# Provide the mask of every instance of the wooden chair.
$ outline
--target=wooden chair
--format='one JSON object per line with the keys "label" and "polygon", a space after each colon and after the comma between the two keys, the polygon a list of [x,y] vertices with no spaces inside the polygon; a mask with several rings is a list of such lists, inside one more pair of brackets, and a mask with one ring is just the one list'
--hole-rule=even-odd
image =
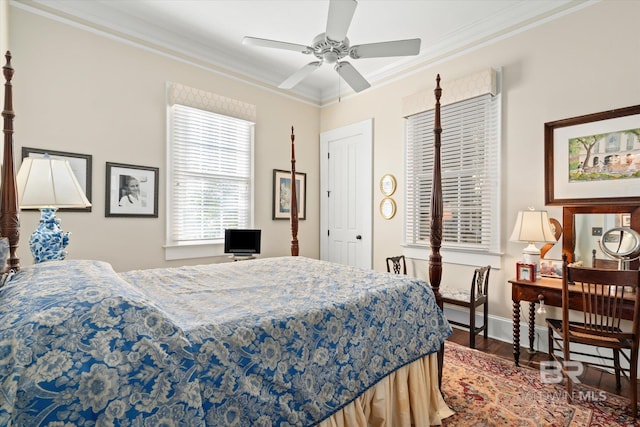
{"label": "wooden chair", "polygon": [[596,258],[596,249],[592,249],[592,268],[608,269],[617,270],[619,269],[619,263],[617,260],[609,259]]}
{"label": "wooden chair", "polygon": [[[464,307],[469,309],[469,322],[467,323],[449,320],[451,324],[464,327],[469,329],[469,344],[470,348],[475,348],[475,338],[478,333],[482,332],[485,339],[488,337],[488,291],[489,277],[491,266],[486,266],[475,269],[471,285],[469,290],[448,289],[445,287],[440,288],[444,303]],[[483,324],[480,328],[476,326],[476,309],[482,305],[483,307]]]}
{"label": "wooden chair", "polygon": [[407,275],[406,261],[404,255],[397,256],[391,257],[386,258],[387,269],[388,273],[393,271],[396,275],[401,273]]}
{"label": "wooden chair", "polygon": [[[566,261],[566,255],[563,256],[562,301],[562,319],[547,319],[549,347],[549,360],[556,360],[561,366],[566,380],[567,398],[570,403],[572,397],[573,381],[576,371],[574,366],[563,364],[560,358],[564,361],[570,361],[572,356],[576,354],[590,358],[588,364],[595,366],[611,368],[611,365],[592,358],[604,359],[612,362],[616,378],[616,387],[619,391],[621,387],[620,381],[621,373],[629,379],[631,394],[631,413],[637,417],[637,375],[639,335],[638,327],[640,306],[640,298],[636,298],[640,277],[640,270],[617,270],[576,267],[569,266]],[[571,347],[575,344],[612,349],[612,356],[574,351]],[[633,316],[632,322],[621,322],[624,316],[621,301],[626,298],[635,298],[633,313],[626,313],[626,320]],[[581,314],[580,320],[569,321],[570,304],[571,309]],[[622,367],[620,363],[620,354],[629,362],[629,368]],[[555,350],[560,350],[562,354],[557,354]]]}

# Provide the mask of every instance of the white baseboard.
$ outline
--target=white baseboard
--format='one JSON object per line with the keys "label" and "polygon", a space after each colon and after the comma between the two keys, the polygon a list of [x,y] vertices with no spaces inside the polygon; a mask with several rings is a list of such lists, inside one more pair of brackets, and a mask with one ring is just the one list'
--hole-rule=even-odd
{"label": "white baseboard", "polygon": [[[488,324],[488,337],[508,343],[513,346],[513,320],[497,316],[489,315]],[[548,342],[547,335],[548,331],[546,326],[535,325],[533,350],[544,353],[548,353]],[[528,312],[522,314],[520,319],[525,321],[520,323],[520,340],[521,352],[520,357],[523,358],[523,354],[529,350],[529,335]],[[454,306],[445,305],[444,309],[444,313],[447,318],[456,321],[468,323],[469,313],[466,309],[462,309]],[[609,349],[601,349],[590,346],[572,345],[572,349],[582,352],[597,355],[610,353]],[[476,326],[480,326],[483,324],[482,313],[478,314],[476,311]],[[621,363],[624,368],[628,366],[625,359],[621,357]],[[589,360],[578,355],[574,359],[587,361]],[[482,339],[482,334],[478,334],[476,338],[476,343]],[[603,359],[597,359],[601,363],[608,363]]]}
{"label": "white baseboard", "polygon": [[[489,315],[488,324],[488,336],[494,339],[512,344],[513,342],[513,323],[512,319]],[[469,317],[468,310],[446,305],[444,309],[445,316],[450,320],[468,323]],[[534,350],[542,352],[547,352],[548,347],[547,342],[547,331],[546,327],[536,326],[534,342]],[[520,346],[529,348],[529,328],[528,323],[521,322],[520,329]],[[483,325],[482,313],[478,314],[476,311],[476,325],[479,326]]]}

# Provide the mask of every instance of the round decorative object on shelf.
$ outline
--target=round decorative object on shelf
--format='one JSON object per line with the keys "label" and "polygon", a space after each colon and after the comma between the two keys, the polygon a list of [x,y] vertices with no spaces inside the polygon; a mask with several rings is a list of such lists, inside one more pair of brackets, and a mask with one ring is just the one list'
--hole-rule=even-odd
{"label": "round decorative object on shelf", "polygon": [[380,181],[380,189],[382,193],[386,196],[391,196],[395,192],[397,183],[395,177],[390,174],[385,174]]}
{"label": "round decorative object on shelf", "polygon": [[394,217],[396,213],[396,204],[394,200],[386,196],[380,203],[380,213],[384,219],[390,219]]}

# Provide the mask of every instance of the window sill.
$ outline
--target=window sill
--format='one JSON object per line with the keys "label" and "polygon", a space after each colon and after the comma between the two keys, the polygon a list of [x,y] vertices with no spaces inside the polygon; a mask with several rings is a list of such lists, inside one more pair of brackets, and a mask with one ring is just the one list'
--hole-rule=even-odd
{"label": "window sill", "polygon": [[[501,260],[502,254],[481,253],[471,251],[444,249],[440,249],[443,264],[455,264],[473,266],[479,266],[490,265],[494,269],[501,269]],[[428,261],[431,254],[431,247],[426,247],[403,246],[403,254],[408,258],[423,260]]]}
{"label": "window sill", "polygon": [[225,255],[224,250],[224,243],[220,242],[207,242],[203,243],[193,243],[177,245],[165,245],[165,260],[173,260],[210,257],[223,256]]}

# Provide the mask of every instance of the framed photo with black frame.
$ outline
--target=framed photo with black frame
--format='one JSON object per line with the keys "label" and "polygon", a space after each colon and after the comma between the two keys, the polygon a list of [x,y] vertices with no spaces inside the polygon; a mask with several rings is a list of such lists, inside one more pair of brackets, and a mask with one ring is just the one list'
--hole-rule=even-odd
{"label": "framed photo with black frame", "polygon": [[158,218],[159,168],[106,162],[106,171],[105,212],[105,217],[143,217]]}
{"label": "framed photo with black frame", "polygon": [[[46,154],[55,159],[67,160],[77,180],[89,201],[92,202],[92,155],[66,152],[45,149],[26,147],[22,147],[22,158],[42,158]],[[92,208],[91,206],[84,208],[60,208],[59,211],[78,211],[91,212]],[[26,210],[37,210],[35,209],[23,209]]]}

